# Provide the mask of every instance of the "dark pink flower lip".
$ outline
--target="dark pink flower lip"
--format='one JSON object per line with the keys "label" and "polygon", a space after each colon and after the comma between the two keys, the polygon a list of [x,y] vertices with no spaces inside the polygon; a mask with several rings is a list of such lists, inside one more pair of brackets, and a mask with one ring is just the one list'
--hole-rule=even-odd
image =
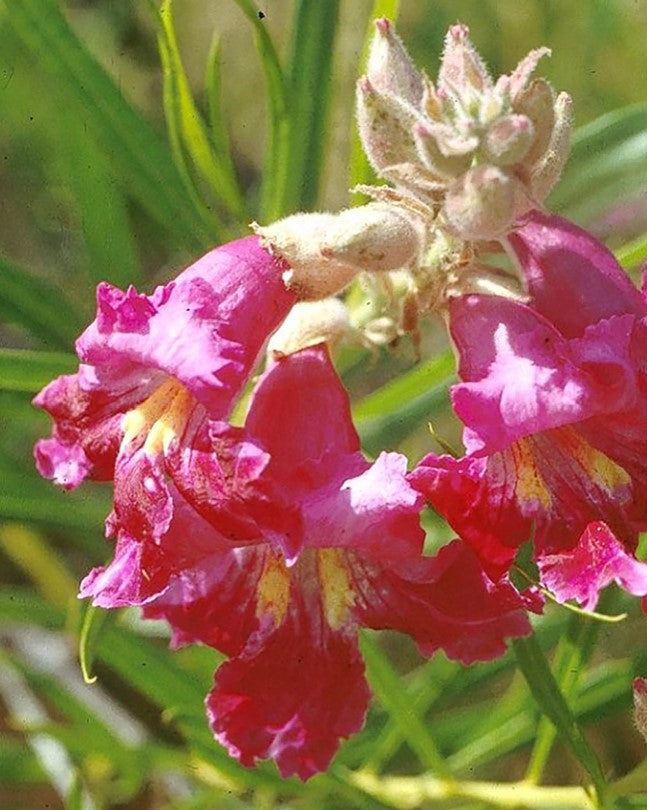
{"label": "dark pink flower lip", "polygon": [[35,405],[48,411],[55,420],[52,438],[37,444],[36,459],[40,473],[68,488],[76,486],[86,477],[102,480],[112,478],[118,454],[135,454],[142,445],[151,457],[167,450],[174,439],[180,440],[189,423],[199,418],[225,419],[253,370],[265,341],[295,303],[295,295],[285,288],[281,275],[286,266],[262,248],[257,237],[252,236],[215,248],[178,275],[175,280],[146,296],[130,288],[124,292],[102,282],[97,289],[97,317],[76,342],[81,362],[78,374],[53,380],[34,400]]}

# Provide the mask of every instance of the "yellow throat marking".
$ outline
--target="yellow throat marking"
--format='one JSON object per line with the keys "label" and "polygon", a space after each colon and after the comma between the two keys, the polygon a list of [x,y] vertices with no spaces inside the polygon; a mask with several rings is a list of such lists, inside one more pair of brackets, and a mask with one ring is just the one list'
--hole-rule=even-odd
{"label": "yellow throat marking", "polygon": [[349,617],[351,608],[355,600],[355,594],[352,588],[349,573],[343,558],[342,550],[335,548],[318,549],[318,559],[319,577],[322,590],[322,599],[325,615],[328,623],[333,630],[339,629]]}
{"label": "yellow throat marking", "polygon": [[182,432],[195,402],[188,390],[176,379],[170,378],[161,385],[140,405],[125,414],[122,426],[124,431],[122,445],[128,444],[145,433],[144,449],[147,454],[152,456],[167,450],[172,440]]}

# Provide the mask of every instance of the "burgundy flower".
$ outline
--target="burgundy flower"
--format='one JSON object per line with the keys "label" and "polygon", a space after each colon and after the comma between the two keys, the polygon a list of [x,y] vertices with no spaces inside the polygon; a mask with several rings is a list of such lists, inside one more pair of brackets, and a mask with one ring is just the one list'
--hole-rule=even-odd
{"label": "burgundy flower", "polygon": [[521,267],[529,293],[527,303],[493,296],[471,295],[454,300],[450,306],[451,332],[459,353],[461,382],[452,389],[453,406],[465,425],[464,438],[467,455],[460,459],[429,454],[409,479],[477,552],[493,578],[509,567],[519,545],[534,533],[535,554],[543,581],[560,600],[574,598],[589,609],[595,606],[599,589],[614,580],[633,594],[647,594],[647,567],[633,558],[639,532],[647,527],[645,488],[647,481],[647,303],[608,251],[584,231],[562,219],[535,211],[526,217],[508,239]]}
{"label": "burgundy flower", "polygon": [[173,492],[174,508],[168,530],[157,542],[138,542],[122,533],[114,563],[88,575],[81,590],[99,605],[143,604],[146,616],[167,619],[173,628],[175,645],[202,641],[231,656],[219,669],[206,703],[209,721],[217,739],[240,761],[251,766],[257,758],[274,758],[284,776],[295,773],[304,779],[326,768],[342,739],[361,728],[369,698],[356,639],[357,626],[397,629],[412,636],[426,656],[441,648],[452,658],[467,662],[492,658],[504,652],[504,638],[531,632],[525,610],[537,606],[532,597],[521,596],[505,579],[494,585],[483,573],[474,552],[456,540],[431,559],[422,556],[423,533],[418,522],[422,499],[406,481],[406,458],[395,453],[382,453],[372,465],[362,457],[351,419],[348,398],[323,346],[318,346],[272,362],[256,386],[240,441],[268,454],[261,485],[230,496],[243,502],[259,530],[256,542],[223,537],[217,513],[192,508],[179,492]]}
{"label": "burgundy flower", "polygon": [[[97,317],[76,342],[81,363],[78,374],[59,377],[39,393],[33,403],[50,413],[55,421],[51,438],[38,442],[34,451],[39,472],[67,489],[75,487],[85,478],[115,481],[114,513],[108,521],[109,531],[117,536],[121,530],[140,540],[150,536],[159,540],[169,528],[173,510],[173,491],[166,478],[176,469],[180,488],[185,457],[212,445],[215,432],[221,444],[231,443],[231,429],[215,422],[226,418],[253,369],[265,341],[296,301],[281,279],[286,266],[260,247],[257,237],[250,237],[213,249],[168,284],[159,288],[149,297],[130,288],[125,293],[103,282],[97,289]],[[242,485],[241,476],[256,476],[264,464],[263,456],[248,447],[250,458],[238,465],[236,482],[222,472],[228,486]]]}

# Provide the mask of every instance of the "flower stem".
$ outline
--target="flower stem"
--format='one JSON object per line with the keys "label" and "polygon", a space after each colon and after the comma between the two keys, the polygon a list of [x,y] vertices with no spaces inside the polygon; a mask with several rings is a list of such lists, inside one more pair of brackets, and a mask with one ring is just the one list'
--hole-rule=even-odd
{"label": "flower stem", "polygon": [[531,807],[535,810],[590,810],[596,806],[595,802],[583,787],[537,786],[526,782],[508,783],[486,782],[447,782],[430,776],[408,777],[379,777],[366,772],[355,772],[348,777],[350,781],[373,797],[398,810],[412,810],[430,801],[452,799],[469,799],[483,802],[501,808]]}

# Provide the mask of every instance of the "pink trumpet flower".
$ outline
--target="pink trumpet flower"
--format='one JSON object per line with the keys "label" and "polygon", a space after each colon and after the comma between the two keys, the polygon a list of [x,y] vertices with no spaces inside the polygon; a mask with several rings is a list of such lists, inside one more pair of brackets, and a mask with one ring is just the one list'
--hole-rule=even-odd
{"label": "pink trumpet flower", "polygon": [[467,295],[450,304],[450,328],[459,356],[460,383],[451,391],[454,409],[465,425],[464,438],[467,454],[462,459],[428,454],[409,479],[477,553],[489,574],[495,578],[510,567],[518,547],[534,533],[535,558],[544,585],[561,601],[574,599],[587,609],[595,607],[600,589],[614,581],[632,594],[647,595],[647,566],[634,558],[639,531],[647,529],[647,386],[647,303],[609,251],[586,232],[561,218],[534,211],[523,219],[509,237],[511,251],[521,267],[528,294],[527,302],[486,295]]}

